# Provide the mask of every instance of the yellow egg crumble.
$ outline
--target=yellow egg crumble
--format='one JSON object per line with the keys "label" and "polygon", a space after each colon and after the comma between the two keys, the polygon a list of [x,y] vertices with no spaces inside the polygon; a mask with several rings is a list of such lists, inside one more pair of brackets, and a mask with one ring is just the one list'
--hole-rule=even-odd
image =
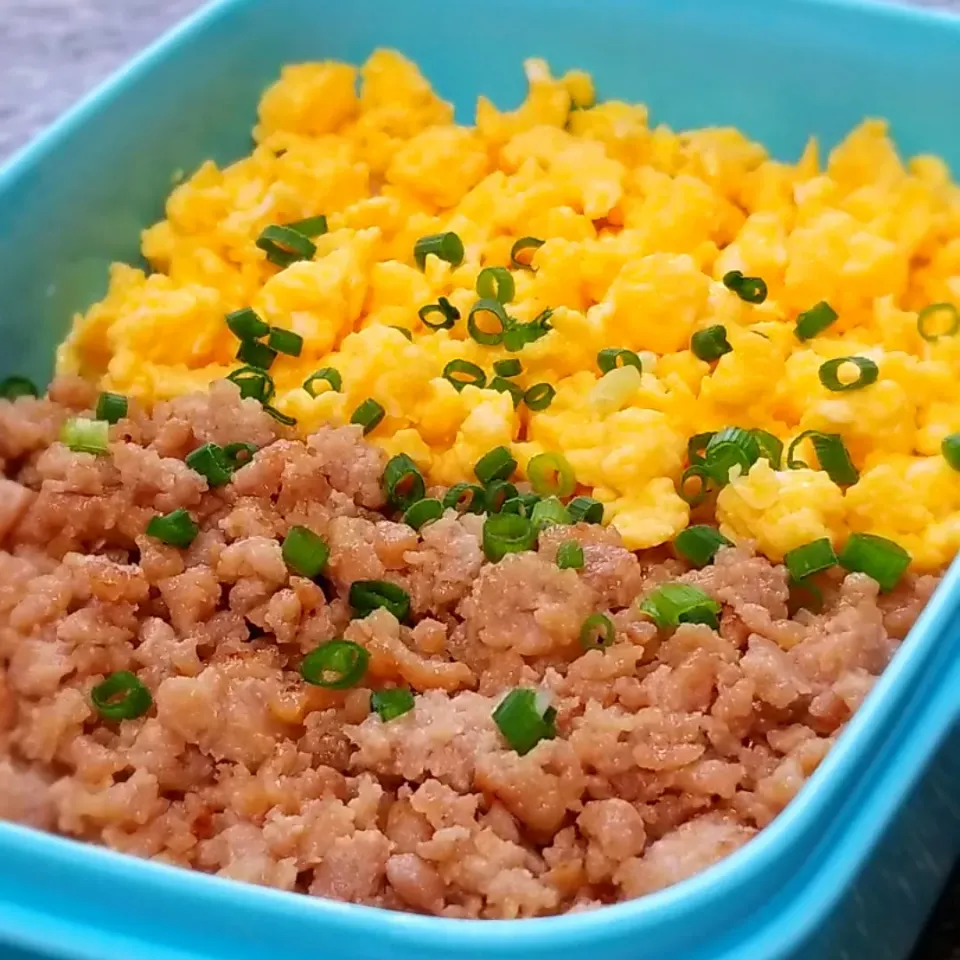
{"label": "yellow egg crumble", "polygon": [[[905,546],[919,570],[943,566],[960,548],[960,475],[940,454],[943,438],[960,430],[960,335],[926,339],[918,328],[918,312],[929,304],[960,299],[960,190],[935,156],[901,162],[882,121],[866,121],[821,163],[812,139],[796,164],[777,162],[733,128],[679,132],[649,124],[645,107],[614,101],[595,103],[590,77],[577,71],[555,80],[542,60],[526,62],[529,96],[519,109],[505,113],[480,97],[474,127],[460,126],[414,65],[395,52],[377,51],[361,69],[335,62],[289,65],[261,100],[253,154],[222,170],[210,161],[171,193],[164,220],[143,232],[143,252],[153,272],[115,264],[106,298],[79,317],[58,354],[58,366],[150,403],[200,388],[238,368],[237,341],[224,315],[249,306],[267,323],[303,337],[300,357],[280,355],[269,370],[277,385],[274,403],[305,435],[324,422],[346,423],[363,400],[374,398],[386,413],[369,438],[390,453],[407,452],[435,484],[473,479],[473,464],[494,446],[509,445],[523,472],[531,455],[561,451],[574,467],[580,490],[599,500],[631,549],[668,542],[690,522],[690,508],[678,491],[690,436],[731,426],[769,431],[788,445],[804,430],[841,436],[860,478],[841,487],[823,469],[788,469],[761,457],[746,471],[734,469],[715,500],[720,529],[731,539],[752,539],[771,559],[821,536],[840,547],[852,531],[879,534]],[[545,334],[516,351],[473,341],[466,328],[480,270],[491,265],[510,268],[516,293],[504,309],[514,322],[528,323],[552,309]],[[328,219],[312,257],[280,268],[255,244],[263,229],[321,215]],[[520,359],[519,388],[550,383],[557,395],[541,410],[489,387],[495,360]],[[829,390],[819,378],[825,360],[862,357],[878,366],[877,381],[859,390]],[[458,234],[465,252],[458,266],[429,255],[420,270],[413,254],[418,238],[448,231]],[[711,363],[691,352],[692,334],[722,324],[731,349]],[[805,342],[794,333],[798,315],[826,301],[839,318]],[[456,388],[442,372],[456,358],[482,367],[489,386]],[[764,280],[768,295],[759,304],[745,300],[722,279],[734,270]],[[418,312],[442,296],[460,313],[450,330],[425,327]],[[600,371],[596,357],[607,347],[634,351],[642,364]],[[539,238],[528,270],[510,263],[513,244],[522,237]],[[318,380],[314,397],[301,384],[323,366],[340,372],[342,390]],[[807,441],[798,450],[806,464],[819,466]]]}

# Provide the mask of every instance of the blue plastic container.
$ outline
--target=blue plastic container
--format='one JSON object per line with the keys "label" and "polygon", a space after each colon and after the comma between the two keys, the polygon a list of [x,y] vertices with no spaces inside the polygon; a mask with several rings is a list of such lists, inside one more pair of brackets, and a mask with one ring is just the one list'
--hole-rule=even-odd
{"label": "blue plastic container", "polygon": [[[960,170],[955,98],[960,85],[960,19],[876,4],[822,0],[447,0],[227,0],[209,7],[120,73],[0,172],[0,375],[15,368],[43,378],[72,314],[103,294],[108,262],[138,259],[138,230],[158,218],[175,170],[190,170],[208,156],[226,162],[246,152],[258,95],[284,62],[330,57],[360,62],[377,46],[395,46],[416,60],[466,121],[481,91],[508,106],[523,95],[522,58],[544,55],[558,71],[578,65],[593,71],[602,96],[646,101],[656,118],[677,127],[732,123],[766,144],[775,155],[793,159],[810,132],[830,146],[866,114],[888,117],[904,152],[937,151]],[[9,825],[0,825],[0,956],[6,959],[241,960],[264,957],[288,960],[583,960],[783,960],[905,958],[960,848],[960,567],[956,563],[899,654],[809,785],[776,822],[740,852],[701,876],[647,898],[583,915],[515,922],[460,922],[378,911],[251,887],[136,860]]]}

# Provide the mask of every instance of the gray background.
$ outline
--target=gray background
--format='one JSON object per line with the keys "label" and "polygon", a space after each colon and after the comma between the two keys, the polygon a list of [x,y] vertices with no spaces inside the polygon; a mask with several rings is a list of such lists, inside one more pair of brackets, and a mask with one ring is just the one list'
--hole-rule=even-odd
{"label": "gray background", "polygon": [[[0,158],[17,148],[97,82],[176,21],[201,6],[203,0],[0,0]],[[960,875],[958,871],[917,951],[914,960],[960,960]],[[918,5],[950,8],[960,13],[960,0],[911,0]]]}

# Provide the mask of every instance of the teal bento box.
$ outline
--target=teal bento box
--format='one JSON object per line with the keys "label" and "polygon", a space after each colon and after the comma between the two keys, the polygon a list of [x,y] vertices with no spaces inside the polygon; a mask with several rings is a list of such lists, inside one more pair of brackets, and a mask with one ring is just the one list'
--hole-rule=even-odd
{"label": "teal bento box", "polygon": [[[418,62],[439,91],[469,120],[478,93],[507,106],[522,97],[522,58],[543,55],[556,69],[590,69],[603,96],[646,101],[656,118],[676,127],[733,124],[764,143],[774,155],[795,158],[811,132],[830,145],[866,114],[888,117],[902,151],[940,153],[960,172],[960,137],[956,105],[960,82],[960,18],[854,0],[407,0],[222,0],[183,25],[80,105],[0,172],[0,376],[15,370],[44,378],[72,313],[102,295],[110,261],[138,259],[138,230],[159,217],[175,171],[192,169],[209,156],[225,162],[245,153],[258,95],[284,62],[331,57],[360,62],[377,46],[394,46]],[[253,887],[136,860],[14,826],[0,824],[0,956],[8,960],[247,960],[260,957],[288,960],[658,960],[812,960],[905,958],[960,850],[960,567],[955,563],[908,640],[810,784],[773,824],[733,857],[693,879],[647,898],[577,915],[525,921],[456,921],[380,911]]]}

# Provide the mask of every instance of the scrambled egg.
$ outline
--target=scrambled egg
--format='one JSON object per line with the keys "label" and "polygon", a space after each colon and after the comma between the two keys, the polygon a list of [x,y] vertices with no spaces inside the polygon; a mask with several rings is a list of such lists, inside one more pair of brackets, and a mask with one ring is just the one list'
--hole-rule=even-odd
{"label": "scrambled egg", "polygon": [[[269,323],[304,337],[300,357],[280,356],[270,371],[278,388],[274,403],[307,433],[323,422],[344,423],[367,397],[379,401],[386,415],[369,437],[391,453],[405,451],[438,484],[470,479],[473,462],[499,443],[512,446],[521,467],[538,451],[562,451],[576,470],[580,490],[599,499],[631,549],[667,542],[690,522],[690,508],[677,492],[691,435],[732,425],[767,430],[786,442],[808,429],[840,433],[861,477],[843,489],[820,469],[775,469],[763,458],[720,490],[715,509],[724,534],[753,539],[772,559],[816,537],[829,537],[838,547],[852,530],[879,534],[906,545],[918,569],[938,568],[960,549],[960,476],[940,456],[940,441],[960,428],[960,336],[929,342],[918,334],[917,311],[928,303],[960,299],[960,194],[942,161],[929,156],[902,163],[880,121],[867,121],[821,163],[812,140],[796,164],[777,162],[733,128],[678,132],[649,124],[645,107],[619,102],[596,103],[590,78],[576,71],[555,80],[542,60],[526,62],[529,96],[517,110],[503,112],[481,97],[474,127],[459,126],[414,65],[395,52],[378,51],[359,69],[333,62],[290,65],[262,98],[252,154],[223,170],[208,161],[169,197],[165,220],[145,231],[142,248],[152,272],[115,264],[107,297],[77,320],[57,359],[61,371],[78,371],[110,389],[153,401],[198,388],[235,370],[237,342],[223,318],[248,305]],[[529,270],[515,269],[510,315],[525,323],[552,308],[552,330],[517,353],[473,342],[465,327],[483,266],[509,266],[512,244],[525,235],[543,239]],[[460,391],[441,375],[447,362],[461,357],[491,373],[495,360],[521,359],[520,387],[549,382],[557,394],[544,410],[515,407],[509,394],[467,385]],[[329,221],[312,259],[277,268],[254,243],[263,228],[321,214]],[[817,378],[824,360],[851,355],[869,358],[880,367],[877,382],[861,391],[829,392]],[[413,257],[418,237],[454,230],[465,244],[461,265],[430,256],[421,271]],[[793,334],[797,314],[825,299],[840,315],[831,328],[803,343]],[[732,350],[711,365],[691,353],[691,335],[714,324],[723,324]],[[731,269],[764,279],[769,294],[762,304],[746,303],[721,282]],[[427,329],[417,311],[443,295],[462,315],[448,331]],[[596,354],[609,346],[637,351],[643,365],[599,372]],[[301,385],[314,370],[330,366],[342,375],[341,392],[322,382],[314,398]]]}

